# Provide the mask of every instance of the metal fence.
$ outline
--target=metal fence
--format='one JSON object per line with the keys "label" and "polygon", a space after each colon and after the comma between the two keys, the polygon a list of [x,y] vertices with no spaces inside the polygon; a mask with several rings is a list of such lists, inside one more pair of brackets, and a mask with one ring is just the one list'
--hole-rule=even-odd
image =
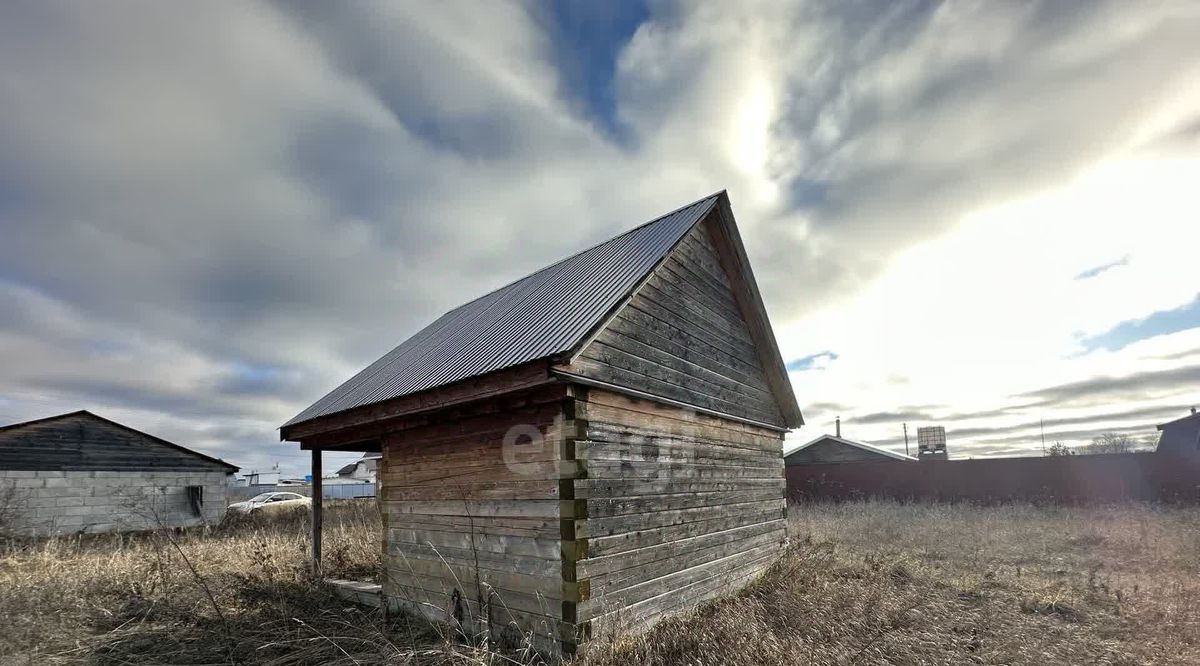
{"label": "metal fence", "polygon": [[[249,499],[260,494],[270,492],[291,492],[312,497],[312,487],[308,485],[253,485],[251,486],[232,486],[228,488],[227,496],[230,503]],[[375,498],[376,494],[376,483],[357,483],[355,484],[334,484],[322,485],[322,498],[329,499]]]}
{"label": "metal fence", "polygon": [[799,465],[786,468],[788,496],[793,501],[887,498],[905,500],[962,501],[985,502],[1026,501],[1066,504],[1136,500],[1151,501],[1200,502],[1200,457],[1183,457],[1154,453],[1129,453],[1123,454],[981,459],[919,462],[891,461]]}
{"label": "metal fence", "polygon": [[[376,483],[362,483],[360,484],[344,484],[322,485],[322,497],[327,499],[375,498],[376,494]],[[306,487],[310,494],[312,489]]]}

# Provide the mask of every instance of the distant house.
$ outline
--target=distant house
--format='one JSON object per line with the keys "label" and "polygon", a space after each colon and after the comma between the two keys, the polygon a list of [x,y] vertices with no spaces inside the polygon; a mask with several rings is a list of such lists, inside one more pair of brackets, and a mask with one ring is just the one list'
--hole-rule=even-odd
{"label": "distant house", "polygon": [[336,472],[335,478],[326,480],[326,483],[372,483],[376,482],[377,467],[381,456],[376,455],[372,456],[366,456],[352,463],[345,465]]}
{"label": "distant house", "polygon": [[826,434],[795,448],[785,455],[785,465],[790,466],[850,462],[889,460],[918,461],[914,457],[897,453],[869,444]]}
{"label": "distant house", "polygon": [[1161,453],[1167,453],[1179,455],[1189,455],[1200,456],[1200,415],[1193,406],[1190,415],[1158,426],[1157,427],[1161,433],[1156,452]]}
{"label": "distant house", "polygon": [[12,534],[38,536],[67,533],[89,533],[200,525],[218,521],[225,511],[227,487],[238,467],[85,411],[76,412],[0,427],[0,524],[0,530]]}
{"label": "distant house", "polygon": [[246,485],[252,486],[265,485],[276,485],[280,483],[280,473],[277,469],[272,471],[262,472],[257,471],[246,474]]}

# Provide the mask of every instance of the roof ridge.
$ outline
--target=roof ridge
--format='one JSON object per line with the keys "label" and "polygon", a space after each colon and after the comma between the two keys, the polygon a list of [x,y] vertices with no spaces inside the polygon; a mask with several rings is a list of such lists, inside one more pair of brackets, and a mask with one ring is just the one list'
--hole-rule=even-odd
{"label": "roof ridge", "polygon": [[75,416],[83,414],[96,415],[85,409],[81,409],[63,413],[32,419],[0,426],[0,431],[51,421],[71,416]]}

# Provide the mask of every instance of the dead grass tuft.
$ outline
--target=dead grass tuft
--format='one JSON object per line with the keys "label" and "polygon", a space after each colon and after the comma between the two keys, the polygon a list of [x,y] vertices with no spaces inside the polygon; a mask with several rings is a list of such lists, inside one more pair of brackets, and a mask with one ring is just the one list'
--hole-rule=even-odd
{"label": "dead grass tuft", "polygon": [[[11,664],[296,664],[412,664],[479,663],[487,658],[471,649],[450,646],[430,624],[356,607],[335,597],[327,587],[308,579],[308,517],[302,511],[234,517],[216,528],[134,535],[107,535],[6,543],[0,552],[0,663]],[[332,502],[326,508],[327,573],[333,577],[366,579],[379,576],[379,518],[371,502]]]}

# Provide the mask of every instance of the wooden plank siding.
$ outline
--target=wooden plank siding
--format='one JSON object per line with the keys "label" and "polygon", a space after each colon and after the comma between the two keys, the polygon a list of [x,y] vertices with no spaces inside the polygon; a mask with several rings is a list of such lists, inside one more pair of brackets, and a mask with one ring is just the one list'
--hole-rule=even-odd
{"label": "wooden plank siding", "polygon": [[[643,626],[666,614],[734,589],[777,558],[786,535],[780,432],[612,392],[562,384],[557,392],[529,392],[524,400],[504,399],[512,407],[499,413],[486,401],[449,419],[431,419],[384,436],[380,472],[384,532],[385,594],[407,607],[434,617],[460,616],[471,632],[488,628],[494,637],[532,631],[538,643],[568,653],[593,634]],[[540,433],[543,446],[513,446],[514,434]]]}
{"label": "wooden plank siding", "polygon": [[[385,594],[428,615],[459,618],[468,632],[490,631],[493,636],[515,638],[522,632],[535,632],[539,645],[557,647],[574,629],[563,622],[562,603],[572,590],[565,588],[561,569],[560,454],[566,386],[560,384],[556,392],[535,392],[518,401],[508,396],[478,403],[472,411],[458,410],[448,418],[423,419],[414,427],[401,427],[384,437],[379,468],[384,539]],[[521,445],[522,437],[536,431],[543,436],[543,446]]]}
{"label": "wooden plank siding", "polygon": [[779,427],[784,426],[784,419],[764,371],[759,352],[734,295],[729,276],[723,268],[707,222],[693,228],[627,303],[571,362],[558,370],[720,413]]}
{"label": "wooden plank siding", "polygon": [[573,447],[584,477],[573,481],[574,497],[586,504],[585,539],[578,539],[574,568],[581,589],[586,590],[573,612],[584,636],[636,629],[671,613],[733,589],[763,570],[780,555],[786,536],[781,432],[592,388],[576,400],[575,418],[587,435]]}

